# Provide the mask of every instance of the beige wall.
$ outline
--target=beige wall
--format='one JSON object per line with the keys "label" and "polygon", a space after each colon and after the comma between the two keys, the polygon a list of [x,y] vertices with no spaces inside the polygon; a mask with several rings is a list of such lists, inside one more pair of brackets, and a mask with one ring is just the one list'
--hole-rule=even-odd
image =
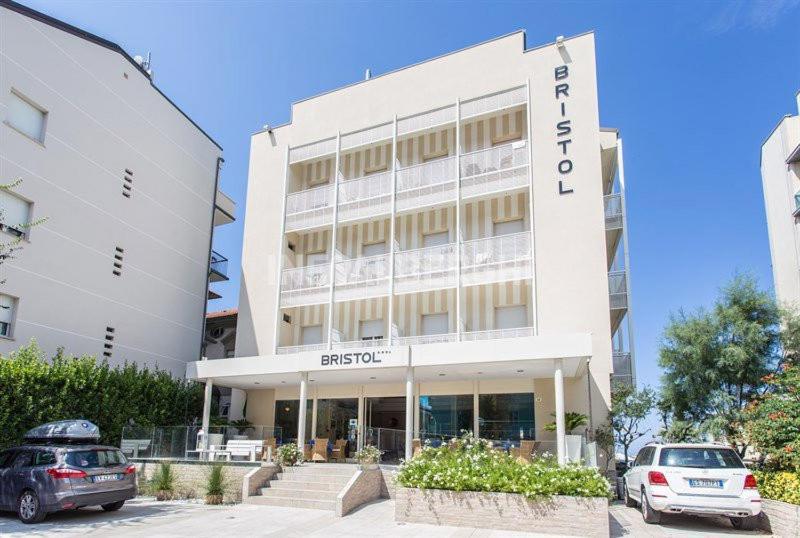
{"label": "beige wall", "polygon": [[[33,219],[47,217],[47,221],[31,230],[28,241],[15,260],[3,264],[4,292],[19,298],[13,340],[0,339],[0,353],[7,353],[34,338],[50,355],[62,345],[68,353],[102,355],[107,326],[115,328],[111,363],[127,361],[161,367],[183,377],[186,362],[198,360],[206,291],[206,273],[217,160],[222,151],[158,92],[123,55],[0,6],[0,183],[23,178],[15,192],[33,203]],[[47,111],[46,134],[41,145],[5,124],[8,99],[13,89]],[[115,247],[124,248],[122,276],[112,275]],[[121,193],[126,168],[133,173],[132,197],[126,199]]]}

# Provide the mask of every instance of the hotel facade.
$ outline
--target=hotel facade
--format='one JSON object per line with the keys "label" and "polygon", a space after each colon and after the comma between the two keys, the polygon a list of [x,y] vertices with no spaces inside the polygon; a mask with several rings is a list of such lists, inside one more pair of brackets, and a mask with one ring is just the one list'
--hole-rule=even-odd
{"label": "hotel facade", "polygon": [[[127,362],[162,369],[183,378],[188,363],[201,357],[206,299],[217,296],[208,284],[226,279],[226,259],[211,249],[215,227],[234,221],[235,203],[218,189],[223,149],[154,85],[152,71],[143,59],[130,57],[119,45],[14,2],[0,0],[0,184],[16,186],[0,190],[0,242],[23,247],[2,264],[0,295],[0,354],[6,355],[35,339],[49,358],[60,348],[71,355],[92,355],[114,366]],[[31,228],[25,223],[42,221]]]}
{"label": "hotel facade", "polygon": [[[634,383],[622,146],[618,131],[599,127],[594,34],[589,33],[528,50],[521,31],[294,103],[290,122],[252,136],[235,358],[190,363],[187,376],[207,383],[206,428],[211,390],[215,384],[246,393],[246,418],[254,424],[274,427],[278,440],[349,439],[352,449],[371,442],[400,457],[410,455],[414,439],[445,438],[469,429],[482,437],[511,444],[530,438],[564,461],[571,458],[564,418],[567,411],[586,414],[588,432],[607,421],[612,380]],[[555,432],[544,428],[555,420]]]}
{"label": "hotel facade", "polygon": [[779,122],[762,145],[761,150],[761,172],[776,297],[781,304],[794,307],[800,307],[800,91],[796,95],[798,114],[784,116]]}

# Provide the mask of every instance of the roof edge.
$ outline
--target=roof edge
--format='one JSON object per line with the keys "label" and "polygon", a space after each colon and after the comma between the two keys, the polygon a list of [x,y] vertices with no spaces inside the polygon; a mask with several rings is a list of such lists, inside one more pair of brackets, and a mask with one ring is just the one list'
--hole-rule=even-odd
{"label": "roof edge", "polygon": [[151,86],[155,90],[222,152],[223,148],[185,112],[157,87],[148,73],[119,45],[113,42],[31,8],[11,0],[0,0],[0,6],[23,15],[60,30],[118,53],[131,63],[149,82]]}

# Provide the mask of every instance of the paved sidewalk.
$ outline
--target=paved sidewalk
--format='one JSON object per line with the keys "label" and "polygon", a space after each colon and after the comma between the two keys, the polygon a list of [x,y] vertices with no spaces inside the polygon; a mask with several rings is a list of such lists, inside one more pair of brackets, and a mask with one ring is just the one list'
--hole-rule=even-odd
{"label": "paved sidewalk", "polygon": [[738,536],[752,536],[767,537],[772,535],[759,531],[740,531],[733,529],[727,517],[700,517],[684,515],[663,515],[659,525],[651,525],[644,522],[639,509],[625,507],[623,503],[615,503],[610,508],[610,528],[612,537],[621,537],[625,536],[634,537],[706,537],[710,538]]}

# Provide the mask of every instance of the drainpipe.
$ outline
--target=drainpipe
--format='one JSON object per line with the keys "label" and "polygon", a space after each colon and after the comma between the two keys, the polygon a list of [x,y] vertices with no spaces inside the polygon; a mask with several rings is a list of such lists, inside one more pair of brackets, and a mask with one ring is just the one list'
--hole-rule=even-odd
{"label": "drainpipe", "polygon": [[219,181],[220,171],[224,158],[220,156],[217,158],[214,185],[213,199],[211,215],[208,249],[206,272],[206,283],[203,292],[203,315],[202,320],[201,343],[198,360],[202,360],[205,346],[205,341],[206,319],[208,307],[208,290],[210,286],[210,267],[212,254],[214,229],[214,216],[216,209],[217,194],[219,187]]}

